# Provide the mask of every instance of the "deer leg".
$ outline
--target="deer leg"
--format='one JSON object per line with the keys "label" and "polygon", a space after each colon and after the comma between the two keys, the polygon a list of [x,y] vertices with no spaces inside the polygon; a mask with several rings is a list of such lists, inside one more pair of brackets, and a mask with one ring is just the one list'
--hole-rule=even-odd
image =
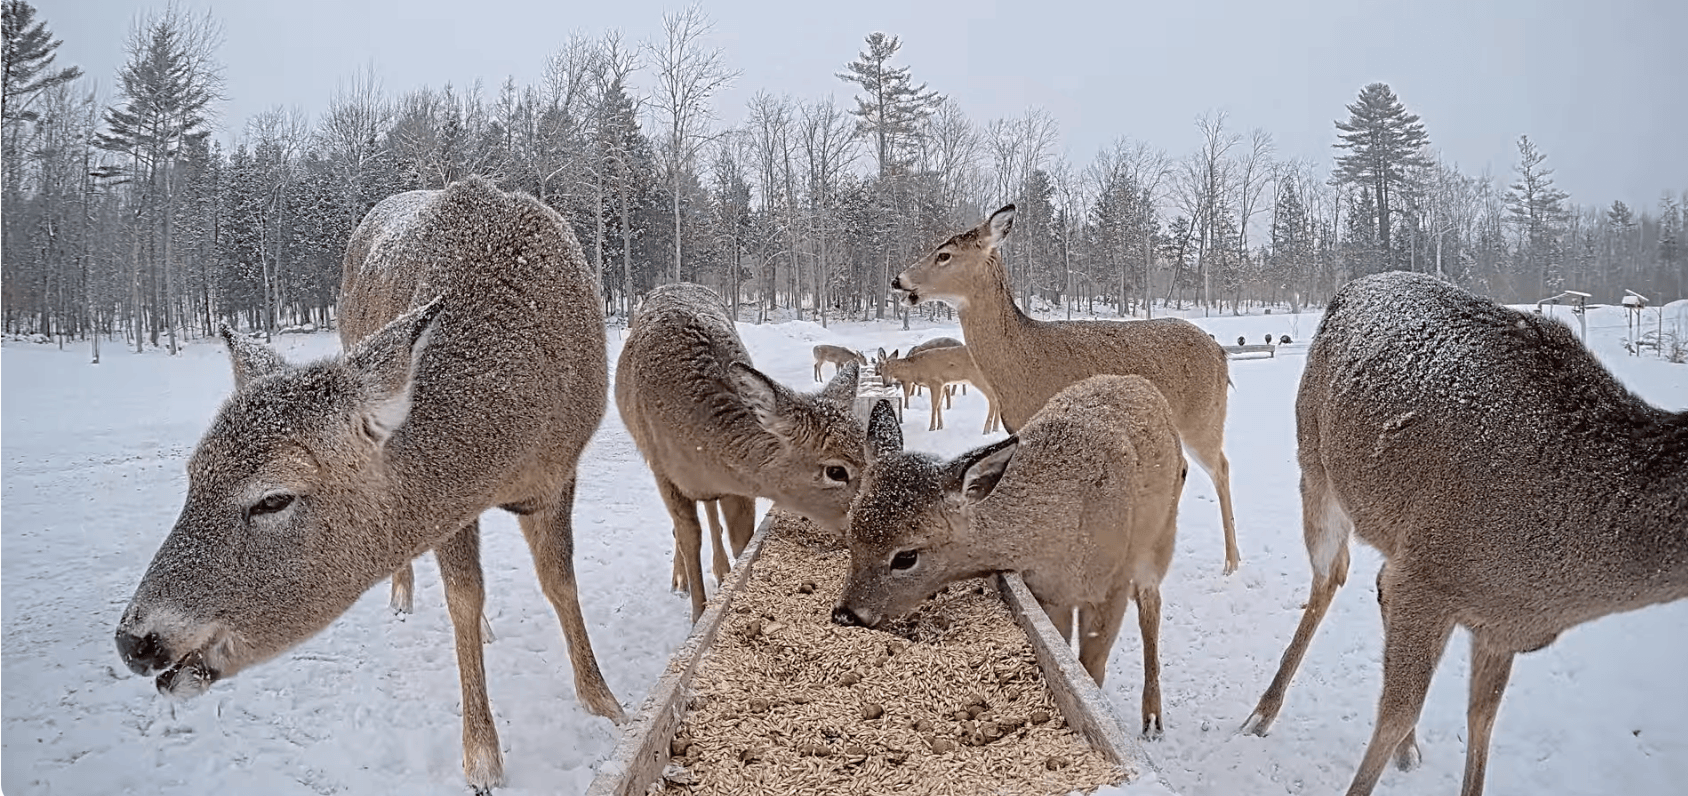
{"label": "deer leg", "polygon": [[1281,707],[1285,692],[1338,588],[1345,583],[1349,564],[1348,541],[1352,528],[1348,518],[1334,502],[1321,466],[1303,463],[1302,486],[1304,539],[1313,570],[1311,594],[1295,633],[1281,660],[1277,674],[1240,730],[1263,736],[1267,734]]}
{"label": "deer leg", "polygon": [[501,751],[488,700],[480,630],[484,603],[484,585],[479,552],[479,525],[475,520],[435,547],[435,555],[440,567],[449,614],[452,621],[461,690],[463,733],[463,770],[468,783],[480,795],[503,783]]}
{"label": "deer leg", "polygon": [[814,381],[818,382],[822,381],[822,374],[823,360],[817,360],[814,365]]}
{"label": "deer leg", "polygon": [[722,541],[723,533],[721,520],[719,516],[719,500],[711,500],[702,503],[704,513],[710,526],[712,548],[712,570],[718,585],[723,584],[730,565]]}
{"label": "deer leg", "polygon": [[[1410,729],[1395,750],[1394,761],[1397,768],[1402,771],[1410,771],[1420,764],[1422,757],[1416,741],[1416,728]],[[1389,602],[1386,586],[1385,576],[1388,570],[1387,559],[1379,569],[1376,579],[1376,592],[1383,623],[1387,627],[1389,607]]]}
{"label": "deer leg", "polygon": [[1137,585],[1135,596],[1144,656],[1144,682],[1142,700],[1143,736],[1150,740],[1157,740],[1162,736],[1163,724],[1159,680],[1158,635],[1161,603],[1157,585]]}
{"label": "deer leg", "polygon": [[1074,611],[1071,605],[1046,602],[1039,597],[1038,601],[1048,618],[1067,643],[1071,646],[1074,620]]}
{"label": "deer leg", "polygon": [[396,570],[391,578],[390,607],[395,613],[402,614],[413,613],[414,577],[413,565],[407,562]]}
{"label": "deer leg", "polygon": [[703,614],[705,599],[701,562],[701,551],[702,529],[698,519],[697,502],[681,493],[677,486],[665,478],[658,476],[658,488],[671,516],[679,560],[684,571],[692,605],[692,621],[696,621]]}
{"label": "deer leg", "polygon": [[574,673],[577,698],[593,714],[606,717],[619,725],[624,719],[622,708],[604,680],[595,658],[580,607],[573,557],[572,517],[575,493],[575,480],[571,477],[562,487],[554,501],[545,503],[536,512],[520,515],[520,524],[532,555],[543,592],[551,603],[561,623]]}
{"label": "deer leg", "polygon": [[1131,598],[1130,589],[1118,589],[1109,595],[1105,603],[1078,606],[1076,623],[1079,629],[1078,656],[1080,663],[1098,686],[1102,686],[1106,673],[1106,666]]}
{"label": "deer leg", "polygon": [[1407,601],[1393,594],[1385,622],[1384,679],[1376,726],[1364,757],[1347,792],[1349,796],[1366,796],[1371,793],[1387,764],[1418,721],[1433,673],[1454,625],[1451,617],[1420,600]]}
{"label": "deer leg", "polygon": [[952,385],[946,384],[943,386],[944,404],[944,409],[953,409],[953,401],[954,389]]}
{"label": "deer leg", "polygon": [[755,498],[747,496],[724,496],[719,500],[724,519],[732,552],[735,559],[742,553],[754,532],[755,510]]}
{"label": "deer leg", "polygon": [[1240,564],[1240,554],[1237,544],[1231,497],[1228,460],[1222,449],[1223,427],[1212,429],[1192,429],[1190,434],[1184,438],[1185,451],[1209,476],[1215,486],[1222,517],[1226,557],[1224,574],[1232,574]]}
{"label": "deer leg", "polygon": [[1484,787],[1486,764],[1492,731],[1501,698],[1509,679],[1514,654],[1510,651],[1485,642],[1481,635],[1473,633],[1471,647],[1472,659],[1468,716],[1468,734],[1466,764],[1460,796],[1481,796]]}

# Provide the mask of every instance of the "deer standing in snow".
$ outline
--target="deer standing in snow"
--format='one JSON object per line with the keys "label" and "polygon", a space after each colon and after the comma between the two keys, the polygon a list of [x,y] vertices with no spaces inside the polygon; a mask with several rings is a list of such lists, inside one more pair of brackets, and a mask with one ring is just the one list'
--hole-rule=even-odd
{"label": "deer standing in snow", "polygon": [[952,236],[894,278],[891,287],[905,292],[910,305],[933,299],[955,304],[968,349],[986,383],[994,390],[1004,428],[1014,434],[1058,391],[1091,375],[1142,375],[1159,389],[1171,405],[1184,449],[1213,479],[1224,529],[1225,573],[1233,572],[1240,563],[1233,518],[1228,461],[1222,449],[1227,406],[1228,366],[1224,350],[1200,328],[1181,319],[1126,321],[1039,321],[1028,317],[1015,306],[999,247],[1014,226],[1015,206],[1004,206],[975,228]]}
{"label": "deer standing in snow", "polygon": [[579,457],[602,417],[608,385],[599,281],[565,220],[532,197],[507,193],[473,178],[443,190],[402,193],[376,204],[355,231],[346,252],[342,315],[357,341],[338,358],[302,365],[288,364],[270,349],[225,330],[236,388],[192,454],[185,507],[158,551],[117,627],[116,644],[125,663],[138,674],[157,673],[156,687],[170,696],[194,696],[222,679],[278,655],[326,627],[372,586],[429,549],[438,559],[453,627],[462,694],[463,766],[469,785],[482,794],[502,781],[502,757],[486,691],[480,628],[484,600],[478,517],[492,507],[517,513],[543,589],[562,622],[580,700],[590,712],[620,721],[623,711],[599,673],[579,606],[571,519]]}
{"label": "deer standing in snow", "polygon": [[1387,559],[1376,579],[1384,629],[1383,686],[1374,733],[1347,793],[1370,794],[1391,757],[1404,771],[1420,760],[1414,731],[1436,666],[1456,624],[1471,631],[1471,674],[1463,796],[1481,795],[1492,728],[1515,655],[1543,648],[1570,627],[1610,614],[1688,597],[1688,412],[1661,411],[1633,395],[1558,321],[1504,307],[1425,275],[1396,272],[1355,279],[1334,296],[1309,347],[1296,405],[1304,536],[1313,571],[1311,595],[1278,670],[1243,729],[1265,735],[1282,706],[1285,691],[1349,566],[1348,540],[1355,535]]}

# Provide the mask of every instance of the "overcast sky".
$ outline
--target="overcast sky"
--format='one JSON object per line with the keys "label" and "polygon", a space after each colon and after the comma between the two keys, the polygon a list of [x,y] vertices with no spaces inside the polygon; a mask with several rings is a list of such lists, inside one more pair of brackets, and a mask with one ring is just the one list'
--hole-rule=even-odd
{"label": "overcast sky", "polygon": [[[759,89],[812,100],[831,94],[847,106],[852,87],[832,76],[863,48],[863,36],[878,29],[902,38],[898,60],[933,89],[954,98],[979,125],[1042,105],[1060,121],[1065,156],[1082,166],[1114,138],[1127,134],[1181,157],[1197,148],[1196,115],[1223,109],[1238,133],[1258,126],[1274,134],[1280,156],[1314,157],[1328,170],[1337,120],[1367,82],[1385,81],[1424,123],[1433,145],[1469,174],[1489,169],[1510,179],[1519,134],[1528,134],[1548,157],[1559,185],[1579,204],[1656,204],[1661,190],[1688,191],[1688,3],[1681,0],[1410,0],[1313,0],[1290,4],[1249,0],[1067,3],[1039,0],[1004,3],[854,0],[847,3],[704,1],[716,26],[714,41],[743,76],[716,106],[724,122],[737,122],[748,97]],[[538,82],[545,59],[572,30],[593,34],[614,28],[636,43],[659,34],[661,14],[682,4],[641,0],[510,2],[506,0],[270,0],[186,6],[211,9],[226,31],[219,58],[226,66],[225,141],[238,138],[247,118],[274,105],[296,106],[315,119],[338,85],[371,63],[389,96],[423,85],[465,87],[480,78],[490,99],[507,75],[524,85]],[[58,64],[78,63],[109,92],[124,60],[123,39],[139,15],[164,4],[125,0],[32,0],[62,44]]]}

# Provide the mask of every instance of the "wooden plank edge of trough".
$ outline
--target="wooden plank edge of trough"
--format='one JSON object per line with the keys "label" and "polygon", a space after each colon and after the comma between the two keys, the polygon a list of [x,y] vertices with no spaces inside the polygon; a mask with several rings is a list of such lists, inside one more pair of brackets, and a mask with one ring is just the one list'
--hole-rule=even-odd
{"label": "wooden plank edge of trough", "polygon": [[1127,771],[1127,781],[1134,780],[1149,772],[1151,768],[1140,744],[1123,730],[1107,699],[1082,665],[1066,640],[1058,632],[1017,572],[999,572],[997,578],[998,590],[1016,621],[1027,635],[1056,703],[1069,725],[1112,762]]}
{"label": "wooden plank edge of trough", "polygon": [[1265,358],[1270,358],[1275,357],[1276,345],[1270,344],[1248,344],[1244,345],[1222,346],[1227,354],[1233,356],[1245,354],[1252,354],[1263,353],[1267,355]]}
{"label": "wooden plank edge of trough", "polygon": [[647,695],[640,708],[622,729],[621,738],[611,756],[602,764],[587,791],[587,796],[642,796],[650,784],[658,782],[670,758],[669,744],[683,716],[691,682],[703,657],[702,653],[710,647],[731,606],[733,598],[749,578],[762,545],[774,522],[775,509],[770,508],[736,562],[728,584],[720,588],[686,639],[671,657],[663,673]]}

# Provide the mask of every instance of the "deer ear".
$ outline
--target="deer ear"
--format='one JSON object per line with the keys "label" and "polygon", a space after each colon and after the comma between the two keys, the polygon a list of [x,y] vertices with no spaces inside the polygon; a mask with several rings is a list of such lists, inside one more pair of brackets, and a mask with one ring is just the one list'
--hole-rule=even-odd
{"label": "deer ear", "polygon": [[857,363],[851,362],[842,366],[824,389],[819,392],[818,397],[835,404],[847,407],[851,406],[857,393],[857,388],[859,377],[859,367]]}
{"label": "deer ear", "polygon": [[363,385],[362,405],[365,426],[376,439],[384,442],[405,422],[411,410],[413,393],[423,354],[431,342],[444,299],[437,297],[427,304],[414,308],[390,322],[380,330],[357,344],[347,355],[346,363],[359,377]]}
{"label": "deer ear", "polygon": [[733,362],[728,369],[733,388],[752,411],[759,425],[766,431],[782,439],[789,439],[795,431],[795,426],[790,416],[792,397],[787,389],[756,369],[741,362]]}
{"label": "deer ear", "polygon": [[964,501],[970,503],[982,500],[990,495],[996,487],[1017,449],[1018,437],[1011,436],[1005,439],[969,452],[952,463],[953,473],[952,489],[959,492]]}
{"label": "deer ear", "polygon": [[903,447],[903,440],[895,410],[888,399],[880,399],[874,403],[868,425],[868,460],[871,462],[901,451]]}
{"label": "deer ear", "polygon": [[1015,204],[1008,204],[1001,208],[991,215],[987,221],[988,240],[991,246],[997,246],[1005,239],[1012,230],[1016,209]]}
{"label": "deer ear", "polygon": [[256,379],[284,371],[289,367],[283,358],[272,349],[236,332],[225,323],[219,325],[219,332],[228,347],[233,372],[235,391],[239,391]]}

